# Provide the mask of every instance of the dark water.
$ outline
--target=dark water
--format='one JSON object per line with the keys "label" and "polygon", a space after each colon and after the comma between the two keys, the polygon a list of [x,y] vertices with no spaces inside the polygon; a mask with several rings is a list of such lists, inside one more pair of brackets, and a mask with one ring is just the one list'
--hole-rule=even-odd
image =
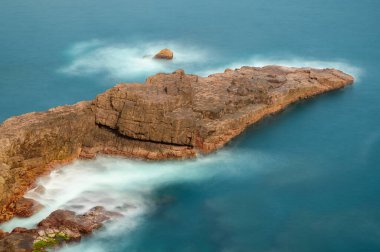
{"label": "dark water", "polygon": [[[152,207],[142,215],[137,226],[125,225],[115,231],[107,228],[77,246],[65,248],[70,251],[283,251],[380,251],[380,127],[380,82],[378,76],[380,69],[380,2],[373,0],[322,0],[318,1],[304,0],[183,1],[120,1],[93,1],[3,0],[0,4],[0,121],[10,116],[91,98],[120,81],[140,81],[158,71],[168,72],[180,67],[189,72],[204,74],[229,66],[270,64],[307,65],[318,67],[339,67],[358,78],[354,86],[299,103],[249,129],[220,152],[210,156],[211,162],[192,161],[202,179],[184,180],[162,180],[155,178],[156,187],[145,197]],[[167,45],[171,46],[178,53],[175,62],[161,65],[140,58]],[[218,172],[204,178],[202,173],[213,169]],[[159,170],[165,163],[151,164]],[[180,169],[182,162],[172,164]]]}

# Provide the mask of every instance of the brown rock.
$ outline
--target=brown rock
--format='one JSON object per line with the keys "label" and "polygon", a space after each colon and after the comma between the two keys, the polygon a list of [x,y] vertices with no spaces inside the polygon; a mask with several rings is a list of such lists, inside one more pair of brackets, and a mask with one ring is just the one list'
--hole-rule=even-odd
{"label": "brown rock", "polygon": [[32,252],[33,250],[33,242],[35,238],[32,234],[26,233],[13,233],[8,235],[1,239],[0,240],[0,252]]}
{"label": "brown rock", "polygon": [[67,210],[57,210],[53,212],[47,217],[38,224],[38,227],[43,229],[54,228],[66,228],[70,230],[76,229],[77,231],[80,227],[82,223],[78,223],[78,220],[76,215],[75,212]]}
{"label": "brown rock", "polygon": [[89,102],[82,102],[72,106],[57,107],[46,112],[31,113],[11,118],[7,120],[0,125],[0,222],[8,219],[12,217],[16,210],[16,203],[34,183],[37,177],[50,171],[52,167],[58,164],[62,164],[75,159],[79,156],[81,149],[84,136],[94,123],[93,114],[91,111]]}
{"label": "brown rock", "polygon": [[76,215],[75,212],[67,210],[57,210],[52,213],[45,219],[38,224],[38,228],[49,229],[57,229],[61,230],[65,229],[70,230],[73,232],[78,232],[82,234],[87,234],[92,232],[92,231],[101,227],[103,222],[109,219],[116,214],[108,211],[107,211],[102,207],[95,207],[83,215]]}
{"label": "brown rock", "polygon": [[154,57],[156,59],[172,60],[173,58],[173,53],[170,49],[164,48],[166,49],[163,49],[157,53]]}
{"label": "brown rock", "polygon": [[0,239],[4,237],[10,233],[3,231],[1,228],[0,231]]}
{"label": "brown rock", "polygon": [[27,231],[28,231],[28,229],[21,227],[17,227],[15,228],[10,232],[13,233],[23,233]]}
{"label": "brown rock", "polygon": [[96,207],[82,215],[76,215],[74,212],[65,210],[57,210],[52,213],[45,219],[38,224],[38,229],[28,229],[20,227],[15,228],[10,234],[0,230],[0,252],[29,252],[34,251],[34,244],[49,238],[55,241],[50,243],[53,246],[58,246],[65,242],[79,241],[82,236],[90,234],[96,229],[100,228],[105,221],[116,216],[121,216],[116,213],[107,211],[102,207]]}
{"label": "brown rock", "polygon": [[245,67],[203,77],[185,74],[182,69],[170,74],[158,74],[147,78],[146,83],[120,84],[99,95],[92,102],[81,102],[75,105],[58,107],[45,112],[31,113],[11,118],[0,124],[0,222],[12,218],[19,206],[15,204],[34,183],[37,177],[50,171],[54,166],[72,161],[79,157],[92,158],[98,153],[156,160],[194,157],[197,152],[208,153],[221,147],[244,130],[248,126],[268,115],[283,109],[293,102],[345,86],[353,82],[353,77],[334,69],[293,68],[276,66],[268,66],[263,68]]}
{"label": "brown rock", "polygon": [[15,215],[18,217],[29,217],[40,210],[43,206],[35,200],[27,198],[22,198],[16,202],[15,207]]}

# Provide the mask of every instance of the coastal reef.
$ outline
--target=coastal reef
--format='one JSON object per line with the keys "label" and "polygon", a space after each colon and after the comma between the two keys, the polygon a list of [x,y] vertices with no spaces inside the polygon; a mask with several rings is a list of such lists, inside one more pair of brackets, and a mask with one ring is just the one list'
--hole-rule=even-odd
{"label": "coastal reef", "polygon": [[14,229],[9,233],[4,232],[0,230],[0,252],[42,252],[61,246],[65,243],[80,241],[82,237],[89,235],[94,231],[102,227],[104,222],[120,216],[119,214],[107,211],[102,207],[98,206],[81,215],[77,215],[73,211],[65,210],[57,210],[53,212],[46,218],[39,223],[36,228],[29,229],[18,227]]}
{"label": "coastal reef", "polygon": [[223,72],[204,77],[184,73],[182,69],[170,74],[159,73],[146,79],[145,83],[121,83],[101,94],[91,101],[85,101],[72,105],[57,107],[44,112],[35,112],[10,118],[0,125],[0,222],[8,220],[14,216],[30,216],[33,211],[29,211],[27,206],[38,208],[33,202],[26,201],[23,196],[27,190],[33,188],[38,177],[49,172],[55,167],[72,161],[78,158],[94,158],[98,154],[104,154],[153,160],[191,158],[200,153],[209,153],[220,148],[250,125],[268,115],[284,109],[288,105],[302,99],[343,87],[353,82],[353,77],[338,70],[328,69],[293,68],[277,66],[261,67],[244,67],[235,70],[227,69]]}

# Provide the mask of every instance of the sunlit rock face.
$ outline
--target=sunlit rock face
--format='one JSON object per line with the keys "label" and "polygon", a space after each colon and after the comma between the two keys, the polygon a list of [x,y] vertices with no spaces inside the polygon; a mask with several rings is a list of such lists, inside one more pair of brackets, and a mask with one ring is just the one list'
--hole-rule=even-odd
{"label": "sunlit rock face", "polygon": [[173,55],[174,55],[173,51],[172,51],[169,49],[166,48],[161,50],[154,56],[154,59],[171,60],[173,59]]}
{"label": "sunlit rock face", "polygon": [[17,203],[27,189],[33,185],[37,177],[50,171],[55,165],[69,162],[79,157],[92,159],[98,153],[156,160],[194,157],[197,152],[208,153],[221,147],[251,124],[270,114],[282,109],[292,102],[331,90],[343,87],[353,82],[352,77],[340,71],[332,69],[319,70],[307,68],[293,68],[274,66],[262,67],[264,68],[246,67],[204,77],[185,74],[182,69],[170,74],[158,74],[147,79],[145,83],[122,83],[97,96],[93,101],[86,101],[70,106],[58,107],[45,112],[31,113],[8,119],[0,127],[0,222],[13,217]]}
{"label": "sunlit rock face", "polygon": [[268,114],[274,112],[299,99],[341,87],[353,81],[352,77],[336,70],[329,69],[323,70],[301,69],[271,66],[262,68],[244,67],[234,71],[230,70],[204,78],[193,75],[187,75],[181,69],[171,74],[158,74],[147,79],[145,85],[137,84],[120,84],[97,97],[93,104],[97,124],[115,130],[122,135],[133,139],[177,145],[187,145],[203,152],[208,152],[223,146],[227,141],[241,132],[246,126]]}
{"label": "sunlit rock face", "polygon": [[[38,176],[48,172],[56,164],[62,164],[70,161],[78,157],[82,144],[84,138],[94,123],[92,111],[89,109],[90,102],[82,102],[72,106],[65,106],[52,109],[46,112],[35,113],[31,113],[11,118],[5,121],[0,127],[0,161],[0,209],[1,211],[0,220],[6,220],[12,217],[15,212],[18,212],[18,206],[17,201],[22,197],[26,190],[32,186]],[[25,208],[23,212],[29,212]]]}

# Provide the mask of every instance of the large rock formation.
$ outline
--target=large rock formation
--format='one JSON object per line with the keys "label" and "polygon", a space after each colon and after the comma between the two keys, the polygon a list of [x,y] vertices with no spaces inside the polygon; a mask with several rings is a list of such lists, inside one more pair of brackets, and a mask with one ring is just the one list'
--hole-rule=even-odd
{"label": "large rock formation", "polygon": [[11,218],[14,214],[17,202],[40,175],[50,171],[55,165],[69,162],[79,157],[92,158],[100,153],[156,160],[161,159],[194,157],[197,152],[208,153],[221,147],[232,138],[241,133],[246,127],[267,115],[275,112],[298,100],[343,87],[353,82],[352,77],[340,71],[332,69],[319,70],[306,68],[291,68],[275,66],[262,67],[264,68],[245,67],[235,70],[227,70],[223,73],[215,74],[205,78],[194,75],[188,75],[179,70],[171,74],[158,74],[147,79],[145,83],[120,84],[97,96],[95,100],[83,102],[70,106],[63,106],[44,112],[26,114],[8,119],[0,127],[0,222]]}

